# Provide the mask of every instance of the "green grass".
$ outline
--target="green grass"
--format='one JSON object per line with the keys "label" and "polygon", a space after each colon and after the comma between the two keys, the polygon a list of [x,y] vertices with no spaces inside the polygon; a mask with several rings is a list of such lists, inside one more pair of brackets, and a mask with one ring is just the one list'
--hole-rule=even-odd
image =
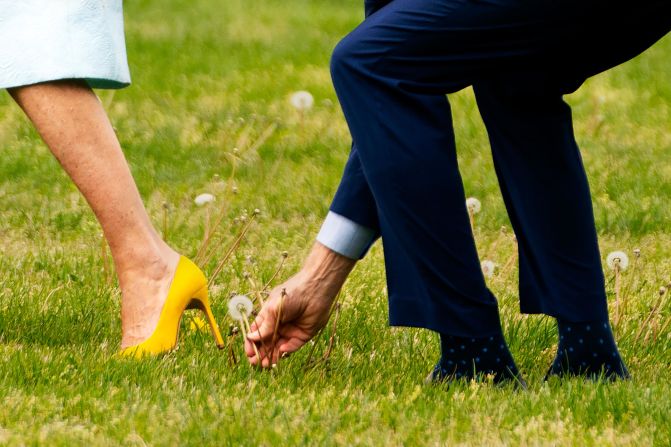
{"label": "green grass", "polygon": [[[307,370],[308,349],[284,361],[270,373],[258,373],[243,363],[231,365],[226,351],[217,351],[207,335],[184,329],[179,351],[162,358],[138,362],[114,360],[120,334],[118,290],[106,281],[100,251],[100,228],[83,200],[6,93],[0,97],[0,384],[0,444],[17,445],[563,445],[671,445],[671,313],[667,294],[649,320],[660,287],[671,281],[670,232],[671,163],[671,108],[671,40],[666,40],[638,59],[592,80],[569,99],[592,188],[602,251],[642,249],[641,259],[622,276],[628,307],[615,331],[634,380],[610,385],[577,381],[541,383],[555,349],[555,328],[548,318],[518,315],[516,268],[499,269],[489,284],[500,300],[506,335],[531,388],[527,393],[479,384],[424,386],[422,380],[438,356],[437,337],[423,330],[387,329],[384,273],[379,245],[357,268],[343,291],[343,304],[330,361]],[[282,278],[298,267],[325,214],[347,156],[350,138],[329,80],[328,57],[336,42],[362,19],[361,1],[297,0],[138,0],[126,3],[127,38],[135,85],[122,91],[101,93],[154,222],[162,228],[163,202],[170,204],[168,241],[185,254],[194,255],[203,234],[204,211],[193,206],[194,195],[210,191],[229,206],[224,234],[231,236],[240,230],[233,219],[258,207],[264,212],[213,287],[215,313],[225,329],[232,323],[226,315],[226,299],[232,291],[250,293],[245,271],[259,283],[270,279],[285,249],[290,253]],[[492,167],[486,136],[470,90],[452,96],[460,162],[467,193],[483,201],[475,232],[481,255],[504,267],[515,247]],[[315,94],[316,107],[302,117],[287,103],[290,93],[303,88]],[[223,180],[231,174],[235,158],[237,196],[223,194]],[[272,124],[278,128],[254,151],[249,147]],[[315,345],[315,356],[323,356],[329,333]],[[240,356],[239,337],[228,340]],[[613,299],[613,277],[608,273],[608,292]],[[214,271],[215,259],[205,269]]]}

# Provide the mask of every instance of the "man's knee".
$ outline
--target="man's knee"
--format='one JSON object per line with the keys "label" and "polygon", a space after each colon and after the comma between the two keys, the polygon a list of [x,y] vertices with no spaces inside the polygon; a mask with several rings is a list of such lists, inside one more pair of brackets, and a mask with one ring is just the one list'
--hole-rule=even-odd
{"label": "man's knee", "polygon": [[332,53],[330,66],[332,78],[336,86],[342,82],[356,76],[360,79],[370,79],[377,78],[379,74],[379,63],[383,60],[382,55],[384,52],[380,46],[371,44],[370,37],[367,32],[360,27],[355,30],[340,41],[336,46]]}
{"label": "man's knee", "polygon": [[338,83],[342,80],[352,75],[358,65],[356,51],[358,45],[354,38],[350,35],[348,35],[337,44],[331,56],[330,67],[331,73],[334,83]]}

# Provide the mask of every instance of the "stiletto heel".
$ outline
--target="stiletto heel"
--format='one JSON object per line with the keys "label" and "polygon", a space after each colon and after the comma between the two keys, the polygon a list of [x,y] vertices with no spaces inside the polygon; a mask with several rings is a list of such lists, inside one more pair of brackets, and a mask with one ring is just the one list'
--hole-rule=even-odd
{"label": "stiletto heel", "polygon": [[224,345],[223,339],[210,307],[208,296],[207,279],[200,269],[190,260],[182,256],[179,262],[165,302],[156,327],[151,336],[141,343],[121,350],[118,355],[122,357],[130,357],[139,358],[149,355],[157,355],[173,350],[177,344],[181,319],[186,309],[200,309],[205,313],[217,346],[221,349]]}

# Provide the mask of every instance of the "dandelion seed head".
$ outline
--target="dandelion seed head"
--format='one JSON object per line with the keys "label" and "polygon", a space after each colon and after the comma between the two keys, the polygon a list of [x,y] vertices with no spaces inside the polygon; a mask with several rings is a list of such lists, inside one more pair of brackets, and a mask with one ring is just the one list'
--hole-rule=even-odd
{"label": "dandelion seed head", "polygon": [[496,265],[493,261],[489,260],[483,260],[481,263],[481,268],[483,273],[486,278],[490,278],[493,276]]}
{"label": "dandelion seed head", "polygon": [[481,210],[481,203],[477,198],[471,197],[466,200],[466,206],[470,213],[475,214],[479,213]]}
{"label": "dandelion seed head", "polygon": [[245,317],[251,315],[253,308],[253,303],[247,296],[243,295],[236,295],[229,300],[228,305],[228,312],[231,317],[232,318],[237,321],[242,321]]}
{"label": "dandelion seed head", "polygon": [[289,257],[288,256],[288,251],[283,251],[282,253],[282,257],[285,258]]}
{"label": "dandelion seed head", "polygon": [[198,206],[203,206],[208,204],[214,201],[215,199],[214,195],[213,195],[209,193],[204,193],[199,195],[194,199],[194,203]]}
{"label": "dandelion seed head", "polygon": [[667,292],[667,288],[663,286],[661,287],[660,287],[659,291],[659,295],[662,296]]}
{"label": "dandelion seed head", "polygon": [[629,259],[627,255],[622,251],[616,251],[609,253],[607,257],[606,262],[608,266],[611,270],[615,270],[617,268],[622,271],[626,270],[629,264]]}
{"label": "dandelion seed head", "polygon": [[633,252],[636,258],[639,258],[641,254],[641,250],[638,248],[637,248],[633,250]]}
{"label": "dandelion seed head", "polygon": [[291,95],[290,100],[292,106],[296,109],[300,111],[304,111],[308,110],[312,108],[314,104],[314,100],[313,95],[306,91],[297,91]]}
{"label": "dandelion seed head", "polygon": [[261,210],[257,208],[255,210],[254,208],[253,214],[255,215],[259,215],[261,212]]}
{"label": "dandelion seed head", "polygon": [[232,190],[233,194],[237,194],[238,193],[238,189],[235,185],[233,188],[232,186]]}

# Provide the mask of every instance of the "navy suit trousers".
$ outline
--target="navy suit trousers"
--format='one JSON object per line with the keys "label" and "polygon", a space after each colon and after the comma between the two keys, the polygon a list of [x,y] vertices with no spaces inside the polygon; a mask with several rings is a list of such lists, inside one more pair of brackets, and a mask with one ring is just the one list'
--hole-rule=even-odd
{"label": "navy suit trousers", "polygon": [[563,95],[574,91],[589,77],[635,57],[671,30],[671,0],[400,0],[366,1],[366,20],[338,44],[333,53],[331,67],[333,81],[354,141],[341,183],[330,210],[377,231],[383,240],[392,325],[422,327],[458,336],[487,336],[499,330],[497,301],[485,284],[464,203],[465,197],[458,167],[450,107],[446,95],[472,85],[488,132],[503,197],[518,241],[521,310],[526,313],[542,313],[571,321],[586,321],[607,318],[606,296],[588,183],[573,131],[570,107],[563,101]]}

